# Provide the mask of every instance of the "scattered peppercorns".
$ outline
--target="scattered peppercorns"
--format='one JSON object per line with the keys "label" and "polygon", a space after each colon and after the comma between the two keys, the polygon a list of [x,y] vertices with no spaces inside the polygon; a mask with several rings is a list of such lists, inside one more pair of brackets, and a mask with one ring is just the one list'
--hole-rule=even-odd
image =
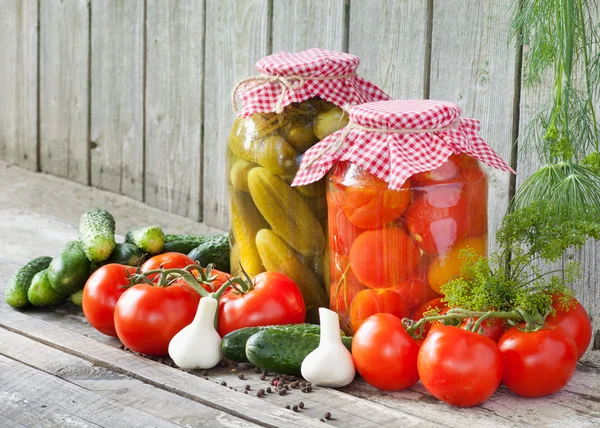
{"label": "scattered peppercorns", "polygon": [[243,373],[239,373],[241,374],[238,374],[238,379],[242,379],[241,380],[245,379],[245,375]]}
{"label": "scattered peppercorns", "polygon": [[266,377],[263,373],[260,377],[260,380],[264,381],[266,378]]}
{"label": "scattered peppercorns", "polygon": [[244,394],[248,394],[248,391],[246,390],[244,390]]}
{"label": "scattered peppercorns", "polygon": [[290,405],[286,405],[285,408],[289,410],[290,409],[291,409]]}
{"label": "scattered peppercorns", "polygon": [[287,391],[286,389],[280,389],[278,392],[279,395],[286,395]]}
{"label": "scattered peppercorns", "polygon": [[246,389],[244,390],[250,390],[251,388],[252,387],[248,384],[246,384],[244,388]]}
{"label": "scattered peppercorns", "polygon": [[202,373],[203,376],[207,376],[208,374],[208,370],[203,370]]}
{"label": "scattered peppercorns", "polygon": [[259,367],[255,367],[254,372],[257,373],[261,373],[262,371]]}
{"label": "scattered peppercorns", "polygon": [[303,401],[299,402],[298,406],[300,409],[304,409],[304,405],[305,406],[303,402],[301,402]]}
{"label": "scattered peppercorns", "polygon": [[292,408],[292,409],[294,412],[298,412],[298,406],[296,405],[295,404]]}
{"label": "scattered peppercorns", "polygon": [[323,419],[330,420],[331,418],[331,413],[329,412],[325,412],[323,416],[325,418]]}
{"label": "scattered peppercorns", "polygon": [[271,393],[272,391],[271,387],[267,387],[266,390],[267,393]]}
{"label": "scattered peppercorns", "polygon": [[256,396],[260,398],[263,397],[264,393],[264,390],[260,389],[262,390],[257,391]]}
{"label": "scattered peppercorns", "polygon": [[224,381],[222,381],[221,384],[221,386],[227,386],[227,383]]}
{"label": "scattered peppercorns", "polygon": [[222,368],[226,368],[228,365],[228,363],[224,360],[223,360],[219,362],[219,367]]}

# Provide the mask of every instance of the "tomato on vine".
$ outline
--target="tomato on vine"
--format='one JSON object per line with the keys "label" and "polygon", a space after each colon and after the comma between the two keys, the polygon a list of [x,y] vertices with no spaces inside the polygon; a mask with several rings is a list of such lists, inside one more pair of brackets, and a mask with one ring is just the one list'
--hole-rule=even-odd
{"label": "tomato on vine", "polygon": [[589,316],[583,306],[574,298],[570,297],[566,298],[566,302],[563,301],[563,296],[554,295],[552,308],[556,311],[554,315],[550,315],[546,318],[546,322],[563,327],[566,330],[571,334],[577,346],[578,356],[579,360],[586,351],[591,341],[592,335],[592,327]]}

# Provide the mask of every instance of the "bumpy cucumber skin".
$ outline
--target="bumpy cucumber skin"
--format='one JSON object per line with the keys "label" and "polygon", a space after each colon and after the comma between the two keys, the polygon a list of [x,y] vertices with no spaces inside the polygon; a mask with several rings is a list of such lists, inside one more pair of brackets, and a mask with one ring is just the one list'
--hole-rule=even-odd
{"label": "bumpy cucumber skin", "polygon": [[47,307],[59,304],[66,300],[66,297],[56,292],[52,287],[48,278],[48,269],[46,269],[37,273],[32,279],[31,286],[28,291],[28,299],[32,305],[40,307]]}
{"label": "bumpy cucumber skin", "polygon": [[41,256],[30,261],[22,267],[11,277],[5,290],[5,300],[10,307],[17,308],[21,308],[29,305],[30,303],[27,297],[27,294],[34,276],[41,271],[47,269],[53,258],[46,256]]}
{"label": "bumpy cucumber skin", "polygon": [[[250,363],[264,370],[277,373],[293,375],[301,377],[301,365],[306,356],[318,347],[320,339],[319,334],[303,333],[294,333],[277,330],[270,330],[266,329],[251,336],[246,343],[246,355]],[[342,341],[346,347],[351,350],[352,337],[342,337]]]}
{"label": "bumpy cucumber skin", "polygon": [[87,257],[92,262],[101,262],[108,259],[116,246],[115,233],[115,221],[112,215],[106,210],[99,209],[86,212],[81,217],[78,228],[78,236]]}
{"label": "bumpy cucumber skin", "polygon": [[176,252],[180,253],[187,254],[195,248],[201,244],[208,238],[207,236],[193,235],[167,234],[164,238],[165,242],[162,253],[172,252]]}
{"label": "bumpy cucumber skin", "polygon": [[82,307],[82,301],[83,289],[82,289],[71,295],[68,300],[73,304],[76,306],[81,307]]}
{"label": "bumpy cucumber skin", "polygon": [[161,228],[157,226],[149,226],[147,227],[139,227],[129,230],[126,235],[125,242],[135,245],[143,251],[152,255],[162,253],[165,241],[165,235]]}
{"label": "bumpy cucumber skin", "polygon": [[245,349],[248,339],[255,334],[264,330],[277,330],[287,332],[299,332],[315,334],[320,334],[320,329],[319,325],[307,324],[296,324],[294,325],[266,326],[258,327],[248,327],[236,330],[225,335],[222,340],[222,350],[225,357],[233,361],[240,362],[249,362],[247,358]]}
{"label": "bumpy cucumber skin", "polygon": [[118,243],[110,257],[103,263],[106,264],[113,263],[136,267],[141,265],[144,257],[144,252],[139,248],[135,245],[130,243]]}
{"label": "bumpy cucumber skin", "polygon": [[230,271],[230,249],[229,234],[223,234],[221,235],[207,237],[205,241],[189,253],[188,256],[197,261],[202,266],[206,266],[211,263],[215,265],[215,268],[224,272],[229,273]]}
{"label": "bumpy cucumber skin", "polygon": [[83,288],[90,274],[90,262],[86,256],[79,241],[69,241],[64,247],[59,255],[53,259],[48,268],[48,279],[55,292],[65,297],[67,297]]}

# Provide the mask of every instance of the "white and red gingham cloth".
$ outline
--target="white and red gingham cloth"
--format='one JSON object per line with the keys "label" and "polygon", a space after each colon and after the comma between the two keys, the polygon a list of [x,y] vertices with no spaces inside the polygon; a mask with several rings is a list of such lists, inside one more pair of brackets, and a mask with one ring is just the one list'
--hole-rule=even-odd
{"label": "white and red gingham cloth", "polygon": [[241,117],[248,117],[257,112],[273,112],[280,113],[284,107],[294,102],[301,102],[314,97],[319,97],[342,108],[369,102],[389,99],[388,95],[375,85],[357,76],[356,71],[360,61],[358,57],[345,53],[315,48],[296,53],[281,52],[270,55],[258,61],[254,66],[261,75],[242,80],[234,90],[233,97],[234,111],[236,107],[236,94],[241,99],[243,107],[237,114]]}
{"label": "white and red gingham cloth", "polygon": [[388,183],[390,189],[398,190],[411,175],[436,169],[453,154],[464,153],[494,168],[515,173],[477,133],[480,128],[479,121],[467,118],[460,118],[461,110],[459,106],[450,102],[430,100],[393,100],[373,102],[349,108],[350,123],[347,127],[330,135],[304,153],[300,168],[293,182],[293,186],[305,185],[316,181],[323,177],[337,161],[350,161]]}

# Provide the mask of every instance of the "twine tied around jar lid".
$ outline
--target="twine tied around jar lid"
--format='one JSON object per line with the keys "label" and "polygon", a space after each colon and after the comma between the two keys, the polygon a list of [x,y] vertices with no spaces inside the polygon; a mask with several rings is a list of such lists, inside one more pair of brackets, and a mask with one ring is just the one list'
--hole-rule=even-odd
{"label": "twine tied around jar lid", "polygon": [[355,77],[357,73],[353,72],[345,75],[329,76],[303,76],[297,75],[287,76],[269,75],[263,74],[256,76],[252,76],[241,80],[237,83],[232,92],[232,104],[233,112],[237,112],[238,108],[237,99],[237,94],[240,88],[247,87],[247,89],[251,89],[262,84],[274,83],[279,84],[281,91],[275,107],[275,113],[279,114],[283,112],[283,102],[288,91],[302,88],[309,80],[319,81],[343,79]]}
{"label": "twine tied around jar lid", "polygon": [[353,130],[358,130],[382,134],[412,134],[435,133],[449,131],[454,129],[460,124],[460,119],[457,119],[448,125],[442,127],[421,129],[407,128],[395,128],[397,129],[386,128],[366,127],[358,124],[350,120],[346,127],[342,129],[336,139],[334,144],[325,146],[306,164],[301,166],[302,169],[307,170],[324,155],[329,152],[336,153],[340,151],[348,134]]}

